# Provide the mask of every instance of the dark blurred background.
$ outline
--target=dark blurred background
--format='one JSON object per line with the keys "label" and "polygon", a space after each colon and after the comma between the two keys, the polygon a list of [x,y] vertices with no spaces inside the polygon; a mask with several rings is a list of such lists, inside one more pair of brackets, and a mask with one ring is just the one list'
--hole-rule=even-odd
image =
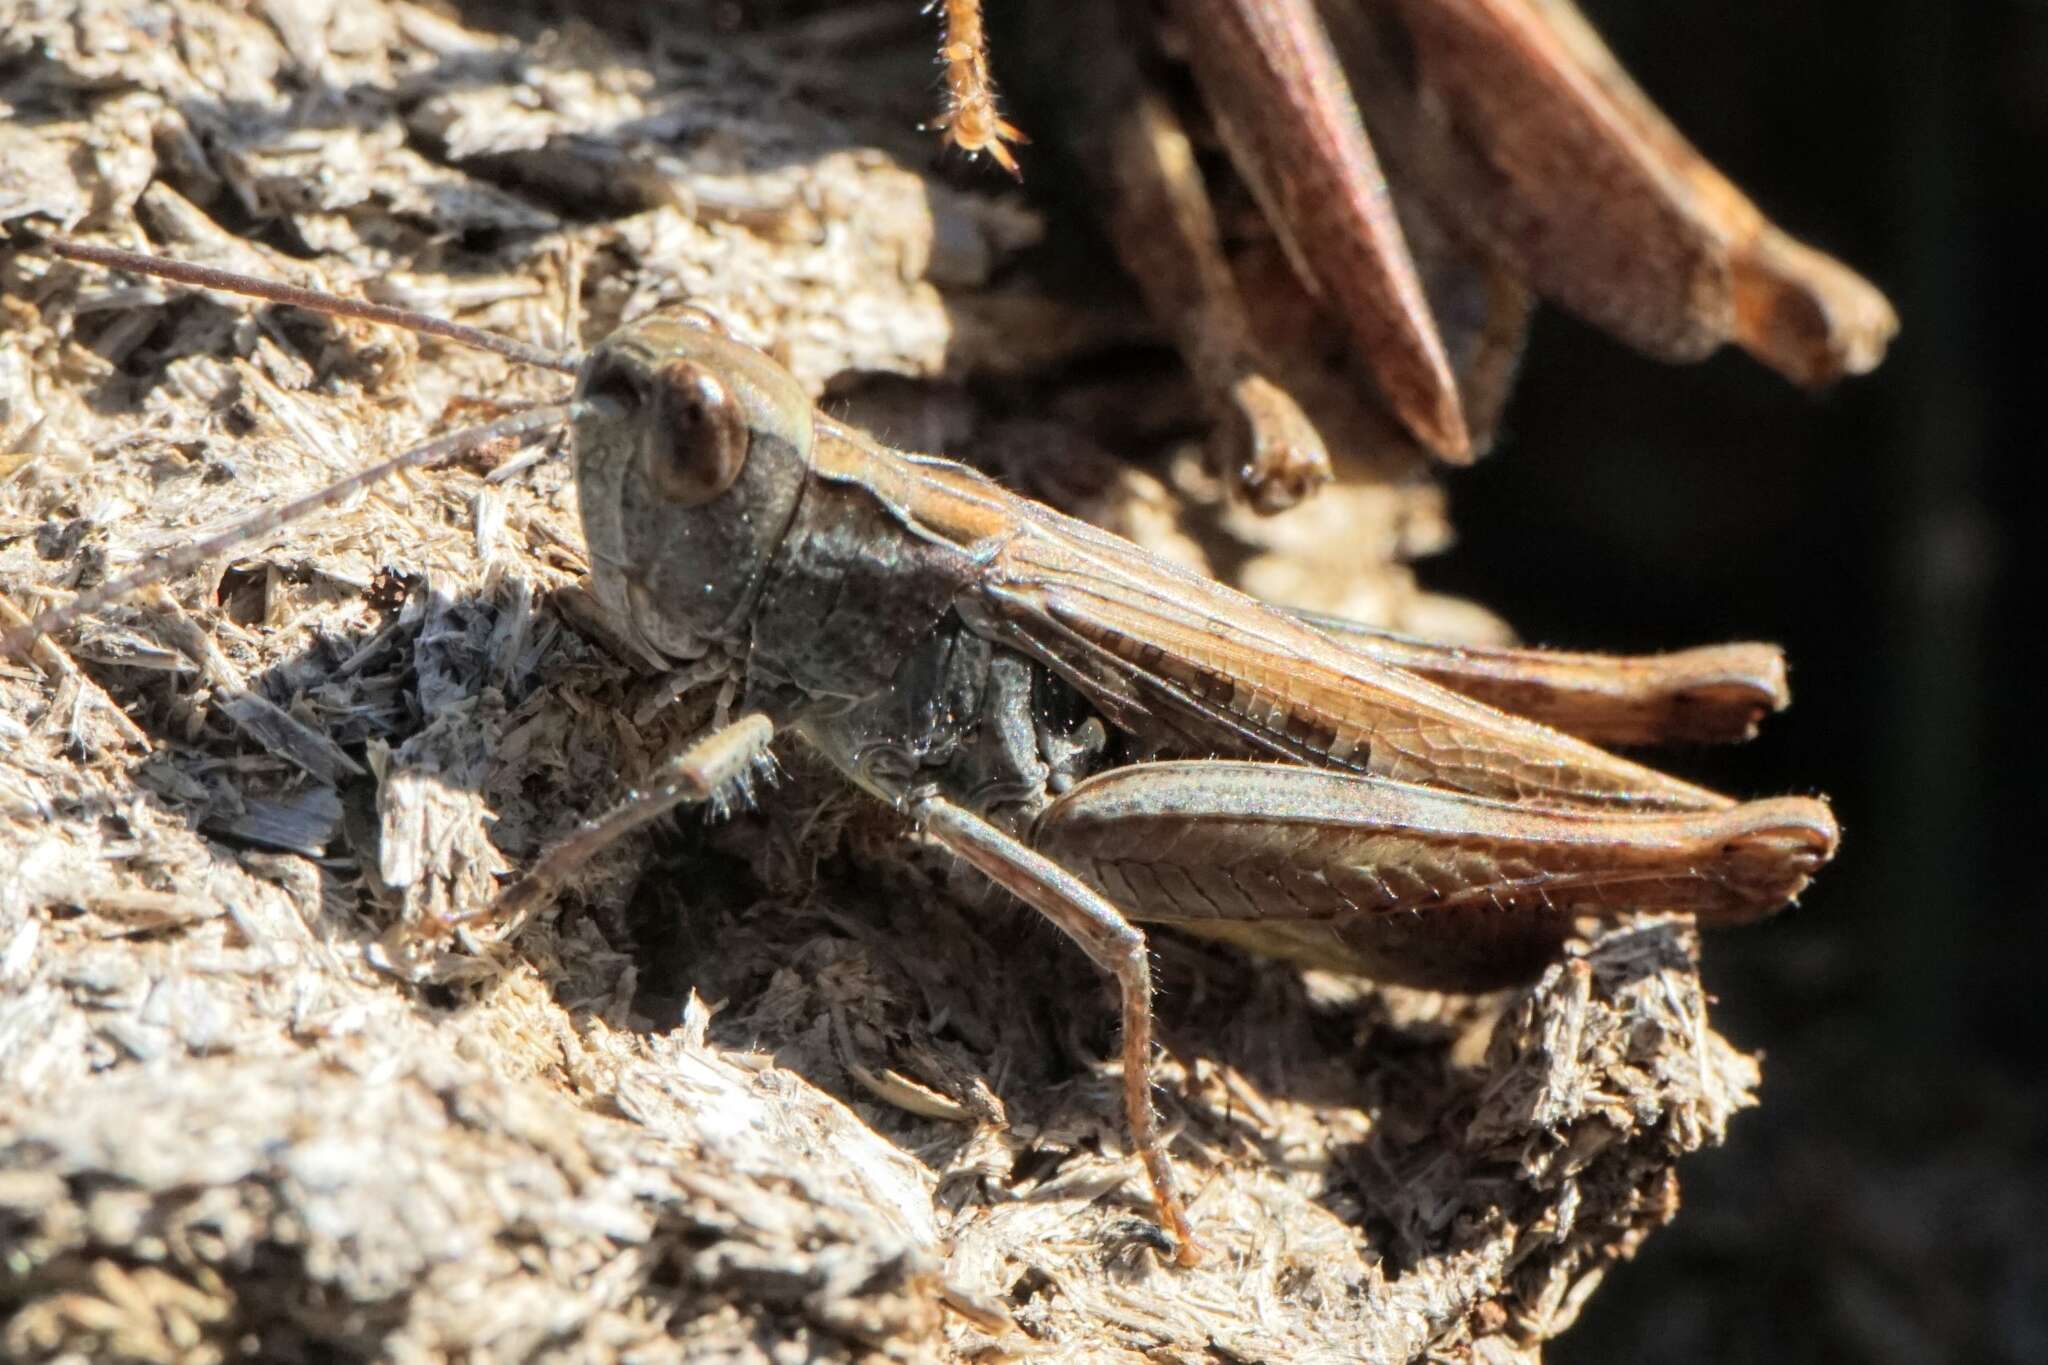
{"label": "dark blurred background", "polygon": [[1625,63],[1695,142],[1788,230],[1839,256],[1887,290],[1904,320],[1901,336],[1877,373],[1809,398],[1732,351],[1694,368],[1663,368],[1554,313],[1539,319],[1499,454],[1452,484],[1461,547],[1423,569],[1426,580],[1494,605],[1534,641],[1644,650],[1738,637],[1782,641],[1792,658],[1795,706],[1744,751],[1688,755],[1688,772],[1746,794],[1822,790],[1836,800],[1845,851],[1798,910],[1766,926],[1709,940],[1707,970],[1724,1032],[1765,1054],[1764,1105],[1686,1172],[1687,1213],[1611,1279],[1550,1358],[1561,1361],[2048,1361],[2048,1055],[2038,1003],[2048,965],[2042,850],[2048,843],[2048,722],[2030,666],[2043,616],[2024,569],[2040,530],[2034,400],[2048,385],[2041,313],[2048,211],[2048,4],[2015,0],[1769,3],[1764,0],[1580,0]]}

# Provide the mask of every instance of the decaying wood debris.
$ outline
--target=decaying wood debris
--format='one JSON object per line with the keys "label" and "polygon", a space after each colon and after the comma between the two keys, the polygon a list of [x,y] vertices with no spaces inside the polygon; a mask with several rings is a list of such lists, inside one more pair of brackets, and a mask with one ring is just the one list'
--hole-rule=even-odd
{"label": "decaying wood debris", "polygon": [[[1756,1066],[1709,1029],[1688,930],[1657,921],[1612,931],[1530,989],[1478,1001],[1378,989],[1161,937],[1164,1109],[1212,1258],[1191,1273],[1158,1264],[1121,1128],[1109,993],[1076,951],[937,861],[905,860],[894,821],[794,772],[755,812],[616,849],[562,911],[506,942],[461,942],[416,970],[394,971],[391,928],[479,900],[506,866],[601,805],[701,723],[709,698],[678,701],[610,651],[575,588],[583,562],[567,468],[539,447],[390,485],[0,665],[0,1353],[12,1358],[947,1358],[1530,1359],[1678,1202],[1674,1165],[1751,1102]],[[1415,465],[1392,460],[1276,519],[1231,510],[1176,441],[1189,393],[1125,306],[1048,295],[1028,259],[1041,223],[1007,183],[932,178],[916,122],[924,46],[914,6],[843,10],[736,35],[682,3],[623,33],[559,14],[443,11],[392,2],[0,2],[0,616],[8,627],[73,590],[435,431],[560,387],[487,355],[61,266],[31,248],[36,223],[434,309],[555,344],[593,336],[658,300],[690,295],[899,445],[971,454],[1040,494],[1271,596],[1437,634],[1498,635],[1485,612],[1418,592],[1406,562],[1445,540],[1440,496]],[[1149,468],[1086,452],[1156,451]]]}

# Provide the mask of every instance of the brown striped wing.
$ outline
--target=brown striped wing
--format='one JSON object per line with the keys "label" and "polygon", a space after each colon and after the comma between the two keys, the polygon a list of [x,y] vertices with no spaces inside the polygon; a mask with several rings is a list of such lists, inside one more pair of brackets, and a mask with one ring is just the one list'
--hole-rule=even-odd
{"label": "brown striped wing", "polygon": [[1027,503],[1020,532],[1005,543],[964,612],[983,631],[1034,654],[1089,695],[1121,727],[1147,741],[1163,756],[1275,759],[1499,799],[1559,808],[1716,809],[1727,799],[1458,694],[1399,668],[1388,667],[1249,597],[1161,562],[1119,539]]}
{"label": "brown striped wing", "polygon": [[1754,737],[1761,719],[1789,704],[1785,662],[1777,647],[1753,642],[1708,646],[1655,655],[1622,656],[1532,649],[1443,644],[1406,637],[1319,613],[1291,612],[1300,621],[1380,663],[1424,676],[1464,695],[1602,745],[1641,745],[1685,741],[1709,743],[1736,742]]}
{"label": "brown striped wing", "polygon": [[1261,602],[1156,558],[1120,538],[1021,498],[957,463],[894,451],[822,419],[813,463],[818,476],[872,497],[918,539],[951,547],[969,562],[975,587],[955,601],[963,617],[982,634],[1035,656],[1085,693],[1111,721],[1163,757],[1265,759],[1367,775],[1547,808],[1704,810],[1725,808],[1729,800],[1374,659]]}

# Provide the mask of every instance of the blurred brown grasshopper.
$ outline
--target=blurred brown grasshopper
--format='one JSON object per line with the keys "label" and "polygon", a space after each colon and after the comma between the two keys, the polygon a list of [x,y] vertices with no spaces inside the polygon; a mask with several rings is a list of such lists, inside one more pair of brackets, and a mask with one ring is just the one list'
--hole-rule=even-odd
{"label": "blurred brown grasshopper", "polygon": [[[1795,798],[1739,803],[1614,756],[1565,731],[1611,740],[1740,736],[1786,699],[1777,651],[1753,644],[1641,659],[1441,648],[1293,615],[1186,572],[946,460],[894,451],[818,412],[790,374],[694,309],[666,310],[625,325],[580,359],[408,313],[119,251],[58,242],[59,256],[428,331],[576,374],[567,411],[594,596],[644,655],[737,687],[744,714],[691,745],[619,808],[548,852],[482,914],[511,917],[553,894],[595,851],[681,803],[709,800],[742,785],[779,735],[793,736],[1071,936],[1121,988],[1126,1116],[1166,1225],[1187,1262],[1197,1254],[1150,1107],[1151,993],[1146,940],[1131,920],[1158,922],[1284,959],[1436,988],[1485,989],[1529,978],[1559,954],[1577,915],[1680,910],[1717,925],[1771,914],[1835,851],[1837,826],[1823,801]],[[206,562],[239,542],[397,468],[427,463],[557,419],[548,408],[434,442],[212,541],[190,546],[45,616],[3,642],[11,654],[123,593]]]}
{"label": "blurred brown grasshopper", "polygon": [[[1332,477],[1323,416],[1305,411],[1293,360],[1274,354],[1265,323],[1277,279],[1243,283],[1193,143],[1207,123],[1291,264],[1291,291],[1317,302],[1387,410],[1417,446],[1450,463],[1467,463],[1490,441],[1535,296],[1541,296],[1661,360],[1697,361],[1731,340],[1795,382],[1817,386],[1876,365],[1898,324],[1885,297],[1849,269],[1781,232],[1666,120],[1568,0],[1004,0],[990,10],[1019,92],[1068,149],[1122,262],[1185,357],[1215,419],[1217,471],[1259,508],[1286,507]],[[979,0],[942,0],[948,138],[1015,171],[1016,130],[998,114]],[[1172,100],[1172,67],[1185,64],[1201,108]]]}

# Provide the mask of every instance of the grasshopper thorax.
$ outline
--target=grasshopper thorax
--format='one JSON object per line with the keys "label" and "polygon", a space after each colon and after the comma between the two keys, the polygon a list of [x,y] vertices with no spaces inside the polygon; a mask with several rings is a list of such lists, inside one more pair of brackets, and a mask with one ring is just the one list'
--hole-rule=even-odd
{"label": "grasshopper thorax", "polygon": [[698,657],[713,643],[738,637],[791,519],[808,473],[813,436],[811,400],[788,373],[761,353],[728,337],[707,316],[693,309],[675,309],[625,325],[592,350],[580,371],[571,410],[579,496],[595,594],[615,620],[659,654],[676,660]]}

